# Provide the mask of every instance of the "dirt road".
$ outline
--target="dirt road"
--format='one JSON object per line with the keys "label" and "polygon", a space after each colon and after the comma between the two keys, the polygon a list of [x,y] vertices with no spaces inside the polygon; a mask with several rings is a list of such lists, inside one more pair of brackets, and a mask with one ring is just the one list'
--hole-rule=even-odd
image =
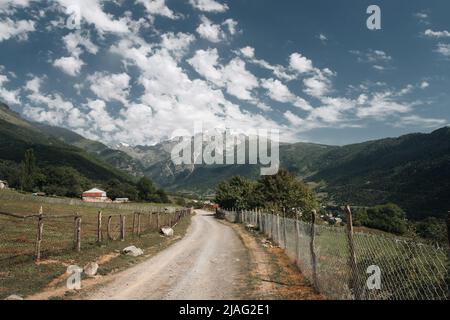
{"label": "dirt road", "polygon": [[118,274],[114,278],[114,280],[98,289],[87,297],[91,299],[125,299],[129,300],[162,299],[169,299],[173,300],[182,299],[239,299],[239,293],[243,288],[249,275],[249,261],[248,252],[233,229],[217,221],[207,212],[199,210],[192,219],[192,223],[186,235],[182,240],[148,260]]}

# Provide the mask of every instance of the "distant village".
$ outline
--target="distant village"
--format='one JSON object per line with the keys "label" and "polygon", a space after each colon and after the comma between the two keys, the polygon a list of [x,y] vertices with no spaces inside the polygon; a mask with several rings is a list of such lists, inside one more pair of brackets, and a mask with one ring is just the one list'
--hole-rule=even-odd
{"label": "distant village", "polygon": [[[81,195],[81,199],[85,202],[93,202],[100,203],[98,202],[107,203],[128,203],[130,199],[126,198],[116,198],[114,201],[109,198],[108,197],[106,192],[97,188],[93,188],[82,193]],[[9,189],[9,187],[8,182],[4,180],[0,180],[0,190],[5,190]],[[42,192],[37,192],[32,194],[35,196],[42,196],[42,197],[46,196],[46,194]]]}

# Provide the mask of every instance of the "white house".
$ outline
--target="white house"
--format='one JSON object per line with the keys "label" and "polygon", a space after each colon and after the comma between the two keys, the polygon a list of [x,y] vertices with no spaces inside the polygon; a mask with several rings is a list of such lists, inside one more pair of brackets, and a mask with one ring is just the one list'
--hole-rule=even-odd
{"label": "white house", "polygon": [[107,197],[107,193],[105,191],[95,188],[92,189],[84,192],[83,192],[82,196],[82,200],[86,202],[110,202],[111,200]]}

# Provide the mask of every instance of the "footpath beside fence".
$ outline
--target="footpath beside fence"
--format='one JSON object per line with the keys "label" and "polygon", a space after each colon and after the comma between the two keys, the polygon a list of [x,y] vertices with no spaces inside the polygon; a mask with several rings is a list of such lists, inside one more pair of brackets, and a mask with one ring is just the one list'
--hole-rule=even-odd
{"label": "footpath beside fence", "polygon": [[[69,215],[45,214],[41,207],[38,213],[27,215],[22,215],[0,211],[0,245],[6,253],[2,255],[2,259],[11,259],[19,256],[34,255],[36,262],[41,259],[43,252],[48,253],[72,248],[76,252],[82,251],[84,242],[104,244],[110,241],[124,241],[128,237],[139,237],[146,232],[159,232],[161,227],[173,227],[183,218],[193,213],[191,208],[175,209],[153,208],[140,212],[103,215],[103,211],[98,211],[97,215],[76,213]],[[35,233],[34,246],[28,239]]]}
{"label": "footpath beside fence", "polygon": [[287,218],[284,213],[266,212],[261,210],[243,211],[218,209],[216,213],[217,217],[236,223],[242,223],[251,229],[257,229],[276,245],[284,249],[286,254],[292,259],[317,292],[324,294],[328,299],[373,300],[445,300],[449,298],[449,248],[395,236],[357,232],[353,231],[351,207],[346,207],[347,223],[345,227],[316,224],[316,212],[310,212],[310,223],[300,219],[301,212],[297,213],[296,218]]}

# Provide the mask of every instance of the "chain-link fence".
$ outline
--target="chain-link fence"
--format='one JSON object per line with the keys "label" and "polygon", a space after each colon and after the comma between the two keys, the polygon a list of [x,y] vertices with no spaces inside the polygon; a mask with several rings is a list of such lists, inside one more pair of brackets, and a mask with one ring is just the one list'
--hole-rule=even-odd
{"label": "chain-link fence", "polygon": [[449,262],[448,249],[422,242],[390,235],[355,232],[349,227],[322,225],[313,222],[307,222],[295,219],[285,218],[281,215],[262,212],[258,210],[252,211],[219,210],[219,215],[231,222],[243,223],[258,229],[274,243],[284,249],[286,253],[297,265],[304,275],[318,291],[330,299],[405,300],[446,300],[449,296]]}

